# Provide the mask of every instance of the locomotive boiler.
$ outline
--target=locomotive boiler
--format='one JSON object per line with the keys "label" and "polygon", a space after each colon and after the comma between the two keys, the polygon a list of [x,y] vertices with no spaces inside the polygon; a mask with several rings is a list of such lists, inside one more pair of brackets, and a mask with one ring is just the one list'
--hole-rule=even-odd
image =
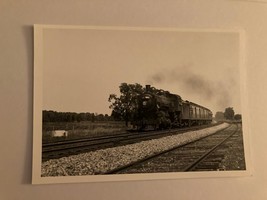
{"label": "locomotive boiler", "polygon": [[161,90],[156,90],[150,87],[150,85],[146,85],[146,90],[143,94],[138,96],[137,111],[135,117],[133,118],[132,125],[138,129],[152,128],[155,129],[162,129],[174,127],[182,127],[186,126],[199,125],[211,123],[212,119],[212,113],[209,109],[189,101],[184,101],[179,95],[173,94],[167,91]]}

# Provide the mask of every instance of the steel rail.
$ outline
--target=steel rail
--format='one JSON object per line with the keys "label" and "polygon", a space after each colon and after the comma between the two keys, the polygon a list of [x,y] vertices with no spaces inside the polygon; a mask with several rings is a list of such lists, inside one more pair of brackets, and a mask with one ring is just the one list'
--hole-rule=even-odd
{"label": "steel rail", "polygon": [[208,151],[195,161],[185,168],[184,169],[183,171],[191,171],[200,163],[212,153],[228,140],[238,131],[238,127],[236,125],[236,129],[232,132],[234,133],[232,133],[220,142],[211,149]]}
{"label": "steel rail", "polygon": [[126,165],[122,166],[106,172],[105,174],[115,174],[119,172],[127,169],[135,165],[137,165],[147,161],[155,158],[160,156],[164,154],[175,150],[186,146],[192,144],[196,142],[204,139],[214,135],[225,130],[230,128],[232,126],[229,126],[211,135],[206,136],[190,142],[188,143],[182,144],[184,145],[179,145],[170,149],[168,149],[164,151],[160,152],[137,161],[135,161]]}

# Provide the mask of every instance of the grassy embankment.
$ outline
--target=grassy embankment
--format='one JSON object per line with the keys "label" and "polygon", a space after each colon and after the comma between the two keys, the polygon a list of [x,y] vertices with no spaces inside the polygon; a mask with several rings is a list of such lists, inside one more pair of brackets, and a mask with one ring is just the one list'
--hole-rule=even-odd
{"label": "grassy embankment", "polygon": [[[42,139],[43,143],[60,141],[67,140],[92,137],[108,135],[121,133],[127,130],[127,127],[126,127],[124,122],[109,121],[107,122],[94,122],[86,121],[84,122],[52,122],[44,123],[43,126],[42,135]],[[52,131],[55,130],[64,130],[68,131],[68,136],[66,137],[52,137]]]}

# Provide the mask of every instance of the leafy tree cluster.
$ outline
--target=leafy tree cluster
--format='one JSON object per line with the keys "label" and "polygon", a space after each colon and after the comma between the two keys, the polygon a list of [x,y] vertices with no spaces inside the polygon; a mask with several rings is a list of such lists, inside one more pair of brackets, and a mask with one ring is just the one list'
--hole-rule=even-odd
{"label": "leafy tree cluster", "polygon": [[241,120],[242,117],[241,114],[235,114],[235,112],[233,108],[234,107],[229,107],[224,109],[226,110],[223,112],[216,112],[215,117],[215,118],[217,121],[221,121],[226,119],[227,120]]}
{"label": "leafy tree cluster", "polygon": [[139,83],[133,84],[122,83],[119,87],[120,91],[120,94],[119,98],[116,94],[110,94],[108,101],[111,102],[110,108],[112,109],[112,113],[111,116],[112,116],[117,120],[124,120],[126,124],[126,126],[128,126],[128,122],[132,119],[134,114],[136,111],[138,102],[137,101],[137,97],[142,94],[143,94],[145,90],[142,85],[138,84]]}
{"label": "leafy tree cluster", "polygon": [[71,122],[90,121],[92,122],[97,121],[109,121],[114,119],[110,116],[106,114],[105,115],[101,114],[91,113],[82,113],[68,112],[64,112],[48,111],[44,110],[42,114],[43,114],[43,122]]}
{"label": "leafy tree cluster", "polygon": [[223,112],[216,112],[215,116],[215,120],[219,121],[223,121],[225,119],[224,114]]}
{"label": "leafy tree cluster", "polygon": [[229,120],[233,120],[234,118],[235,113],[233,107],[229,107],[225,109],[224,115],[225,119]]}
{"label": "leafy tree cluster", "polygon": [[235,120],[241,120],[242,118],[241,114],[236,114],[234,117]]}

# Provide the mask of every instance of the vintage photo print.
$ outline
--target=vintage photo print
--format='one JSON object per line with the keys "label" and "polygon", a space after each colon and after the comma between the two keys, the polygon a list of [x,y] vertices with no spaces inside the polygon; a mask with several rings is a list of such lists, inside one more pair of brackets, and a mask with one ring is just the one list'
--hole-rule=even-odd
{"label": "vintage photo print", "polygon": [[37,184],[44,183],[89,182],[102,181],[143,180],[185,178],[226,177],[250,175],[250,162],[248,146],[248,114],[246,110],[246,100],[244,58],[245,52],[244,32],[239,30],[185,29],[138,27],[110,27],[34,25],[34,84],[33,183]]}

